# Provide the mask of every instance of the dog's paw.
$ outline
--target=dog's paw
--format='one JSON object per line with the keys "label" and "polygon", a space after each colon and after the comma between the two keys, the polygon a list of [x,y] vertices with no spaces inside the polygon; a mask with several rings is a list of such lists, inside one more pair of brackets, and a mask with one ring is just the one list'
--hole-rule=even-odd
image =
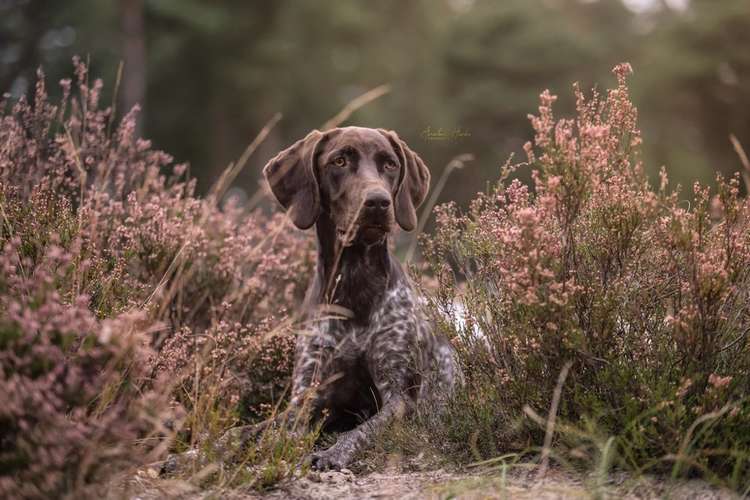
{"label": "dog's paw", "polygon": [[171,476],[183,472],[192,465],[196,464],[199,460],[199,452],[196,450],[190,450],[183,453],[167,455],[167,457],[161,465],[159,472],[159,476]]}
{"label": "dog's paw", "polygon": [[312,453],[309,458],[309,462],[312,469],[319,471],[334,470],[339,471],[346,468],[350,461],[350,457],[338,450],[334,446],[328,449]]}

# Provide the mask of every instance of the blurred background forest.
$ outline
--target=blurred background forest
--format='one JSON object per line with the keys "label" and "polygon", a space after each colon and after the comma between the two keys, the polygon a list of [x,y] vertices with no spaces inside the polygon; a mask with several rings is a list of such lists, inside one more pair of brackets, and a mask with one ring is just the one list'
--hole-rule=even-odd
{"label": "blurred background forest", "polygon": [[[472,166],[455,174],[440,198],[464,203],[498,176],[498,168],[513,151],[523,160],[522,144],[533,136],[526,115],[536,111],[539,92],[546,88],[559,95],[558,113],[571,111],[574,104],[569,85],[578,80],[585,88],[614,84],[610,70],[617,62],[630,61],[635,69],[630,85],[641,114],[646,162],[652,175],[665,164],[672,180],[689,186],[694,179],[710,183],[716,172],[733,173],[740,165],[727,136],[733,132],[746,147],[750,147],[750,0],[448,0],[326,1],[300,0],[0,0],[0,91],[18,96],[28,92],[38,66],[43,66],[52,92],[59,91],[54,83],[72,74],[71,57],[77,53],[90,62],[92,74],[105,79],[104,100],[112,99],[120,61],[125,65],[117,98],[120,111],[142,102],[141,133],[180,161],[189,161],[200,190],[206,190],[229,161],[234,160],[276,111],[284,117],[236,183],[233,194],[244,196],[256,190],[259,170],[271,155],[320,125],[354,97],[380,84],[390,84],[390,93],[356,112],[349,123],[395,129],[429,163],[435,176],[455,154],[470,152],[477,157]],[[443,141],[433,136],[442,130],[450,136]]]}

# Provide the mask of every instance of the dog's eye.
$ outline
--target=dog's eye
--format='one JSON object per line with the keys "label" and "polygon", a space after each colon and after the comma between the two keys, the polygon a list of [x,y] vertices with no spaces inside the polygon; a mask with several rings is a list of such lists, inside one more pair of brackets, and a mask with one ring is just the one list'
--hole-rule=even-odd
{"label": "dog's eye", "polygon": [[385,170],[392,171],[396,170],[398,169],[398,165],[394,162],[390,160],[389,160],[385,162],[384,166]]}
{"label": "dog's eye", "polygon": [[347,165],[347,161],[345,157],[341,156],[335,158],[332,162],[334,166],[339,167],[344,167]]}

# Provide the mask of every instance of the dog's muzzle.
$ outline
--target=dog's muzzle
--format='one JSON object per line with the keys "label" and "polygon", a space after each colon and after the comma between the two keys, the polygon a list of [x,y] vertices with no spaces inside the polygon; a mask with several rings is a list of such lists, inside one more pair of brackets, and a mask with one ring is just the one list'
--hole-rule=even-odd
{"label": "dog's muzzle", "polygon": [[342,242],[347,246],[359,241],[368,245],[381,242],[391,230],[393,219],[391,195],[381,188],[367,193],[358,215],[356,222],[349,228],[337,228],[338,235]]}

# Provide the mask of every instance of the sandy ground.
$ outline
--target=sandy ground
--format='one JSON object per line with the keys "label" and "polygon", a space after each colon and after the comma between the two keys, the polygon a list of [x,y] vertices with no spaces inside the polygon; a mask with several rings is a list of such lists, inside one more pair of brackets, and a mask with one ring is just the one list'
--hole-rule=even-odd
{"label": "sandy ground", "polygon": [[312,472],[305,477],[282,482],[275,489],[261,493],[240,488],[229,490],[201,490],[187,483],[160,479],[147,471],[139,474],[132,484],[133,488],[127,496],[132,499],[150,500],[161,498],[206,499],[210,498],[279,500],[284,499],[418,499],[540,499],[616,498],[639,499],[663,498],[680,499],[731,499],[740,497],[731,492],[713,487],[703,481],[668,481],[645,477],[634,480],[625,475],[611,475],[606,484],[597,488],[590,480],[552,469],[540,480],[533,471],[514,469],[503,475],[501,471],[469,472],[437,469],[432,471],[405,472],[396,470],[355,474],[349,471],[316,473]]}

